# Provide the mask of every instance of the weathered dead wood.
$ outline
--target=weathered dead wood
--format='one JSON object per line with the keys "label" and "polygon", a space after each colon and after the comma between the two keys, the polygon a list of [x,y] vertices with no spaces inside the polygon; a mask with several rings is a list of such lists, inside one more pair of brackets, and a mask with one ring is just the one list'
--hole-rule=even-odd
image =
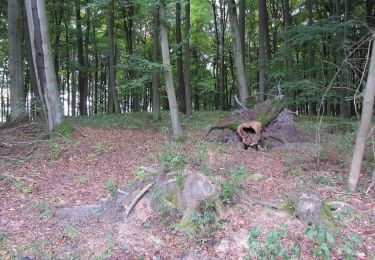
{"label": "weathered dead wood", "polygon": [[153,182],[144,187],[132,201],[127,209],[125,213],[125,217],[129,217],[128,216],[134,207],[137,203],[148,190],[154,185],[155,185],[156,181]]}
{"label": "weathered dead wood", "polygon": [[282,96],[277,96],[276,98],[267,100],[257,105],[254,109],[250,110],[240,103],[243,110],[239,113],[233,114],[227,118],[222,119],[215,125],[210,128],[205,135],[206,139],[212,131],[216,129],[230,129],[238,134],[241,138],[241,140],[244,144],[246,149],[250,147],[257,149],[260,139],[262,138],[261,133],[278,115],[282,111],[283,107],[283,100]]}
{"label": "weathered dead wood", "polygon": [[255,121],[251,121],[249,122],[243,123],[238,126],[237,131],[237,132],[245,146],[245,150],[249,147],[255,147],[256,150],[258,144],[261,137],[262,126],[260,122]]}

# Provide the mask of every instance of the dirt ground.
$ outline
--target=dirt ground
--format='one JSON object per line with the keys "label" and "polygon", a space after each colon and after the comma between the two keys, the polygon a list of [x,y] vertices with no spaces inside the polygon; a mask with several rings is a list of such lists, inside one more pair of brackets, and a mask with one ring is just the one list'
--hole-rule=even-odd
{"label": "dirt ground", "polygon": [[[285,227],[286,235],[280,238],[281,246],[292,253],[297,243],[301,250],[301,259],[315,259],[314,253],[320,245],[306,236],[307,227],[284,211],[251,202],[257,200],[273,204],[280,204],[290,195],[299,190],[313,189],[327,201],[337,201],[345,203],[350,210],[336,216],[335,224],[339,233],[335,234],[335,242],[330,254],[331,259],[343,259],[342,249],[350,239],[345,239],[349,233],[361,236],[361,243],[352,243],[356,251],[352,259],[375,259],[375,200],[374,191],[349,194],[345,189],[347,172],[345,168],[337,169],[327,162],[317,167],[314,158],[314,145],[310,143],[295,143],[269,150],[244,150],[241,145],[207,142],[206,164],[212,175],[220,175],[223,170],[241,166],[251,175],[260,174],[261,178],[244,178],[232,204],[227,206],[226,213],[218,228],[203,233],[189,234],[178,228],[178,220],[167,223],[161,221],[161,217],[154,214],[145,214],[143,219],[128,221],[110,216],[91,218],[87,221],[66,220],[59,215],[62,209],[101,205],[111,199],[111,192],[135,179],[138,167],[159,167],[158,154],[163,151],[167,136],[164,132],[143,130],[79,128],[68,138],[58,136],[49,141],[40,139],[38,124],[30,124],[14,129],[0,130],[0,259],[15,259],[25,257],[29,259],[246,259],[256,259],[249,256],[248,236],[255,225],[261,228],[259,241],[263,241],[269,232]],[[191,157],[186,167],[192,170],[198,170],[193,160],[197,142],[202,140],[203,132],[193,131],[187,133],[188,137],[178,145]],[[369,184],[369,177],[361,178],[360,188],[365,191]],[[142,205],[137,205],[139,211],[143,211]]]}

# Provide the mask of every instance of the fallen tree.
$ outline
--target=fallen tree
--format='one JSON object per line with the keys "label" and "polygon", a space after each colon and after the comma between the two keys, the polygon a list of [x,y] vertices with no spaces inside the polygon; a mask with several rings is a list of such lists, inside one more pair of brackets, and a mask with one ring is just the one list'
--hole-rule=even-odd
{"label": "fallen tree", "polygon": [[[236,139],[243,143],[246,150],[250,147],[257,150],[259,145],[263,146],[270,143],[273,147],[276,144],[283,144],[289,142],[293,142],[302,140],[299,136],[293,120],[294,112],[284,108],[283,95],[279,95],[260,103],[252,109],[247,108],[236,99],[237,103],[240,105],[241,109],[232,113],[229,117],[222,119],[208,130],[205,136],[205,139],[212,139],[210,136],[213,130],[222,129],[228,129],[232,130],[232,135],[217,139],[225,142]],[[265,140],[271,140],[268,142]]]}

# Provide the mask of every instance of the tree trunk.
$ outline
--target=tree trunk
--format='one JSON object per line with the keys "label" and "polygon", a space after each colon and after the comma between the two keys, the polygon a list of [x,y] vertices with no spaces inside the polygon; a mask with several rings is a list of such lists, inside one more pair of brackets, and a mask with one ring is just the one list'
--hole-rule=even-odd
{"label": "tree trunk", "polygon": [[266,32],[266,27],[265,29],[266,24],[265,19],[266,21],[265,6],[265,0],[260,0],[258,1],[259,7],[259,65],[258,63],[259,71],[259,99],[260,101],[264,101],[265,88],[265,64],[266,54],[265,52],[266,40],[265,36]]}
{"label": "tree trunk", "polygon": [[226,76],[225,59],[225,30],[226,26],[225,21],[225,7],[223,1],[224,0],[219,0],[220,2],[220,49],[221,47],[220,56],[220,74],[219,95],[219,102],[222,110],[224,110],[227,108],[225,94],[225,80]]}
{"label": "tree trunk", "polygon": [[[86,103],[89,96],[89,73],[88,75],[89,69],[89,50],[90,32],[91,23],[90,22],[92,18],[91,19],[90,12],[90,8],[86,0],[87,7],[86,8],[86,31],[84,47],[85,56],[84,57],[84,83],[84,89],[83,87],[84,92],[83,94],[86,98]],[[85,104],[85,106],[86,114],[87,116],[87,104]]]}
{"label": "tree trunk", "polygon": [[30,38],[32,45],[33,60],[35,69],[39,92],[43,103],[45,103],[47,123],[49,132],[50,132],[60,124],[62,120],[62,113],[57,88],[57,83],[54,65],[52,59],[51,44],[48,29],[48,22],[44,0],[31,0],[29,1],[25,1]]}
{"label": "tree trunk", "polygon": [[239,30],[241,41],[242,58],[245,66],[245,13],[246,5],[245,0],[239,0]]}
{"label": "tree trunk", "polygon": [[172,124],[172,133],[174,138],[181,137],[183,135],[182,130],[179,119],[178,112],[177,102],[175,92],[171,69],[169,49],[168,36],[166,27],[165,22],[165,3],[166,2],[162,1],[159,8],[160,28],[160,42],[163,62],[164,68],[164,73],[166,85],[169,107]]}
{"label": "tree trunk", "polygon": [[[292,79],[293,58],[292,54],[291,41],[291,36],[289,30],[290,27],[292,23],[291,20],[290,9],[289,4],[289,0],[283,0],[283,13],[285,32],[284,42],[285,64],[286,69],[287,81],[291,81]],[[294,92],[293,90],[286,94],[290,97],[289,98],[293,100],[295,95],[295,90]],[[293,112],[294,111],[296,110],[296,106],[291,104],[290,108]]]}
{"label": "tree trunk", "polygon": [[[314,66],[314,48],[312,44],[309,44],[308,49],[309,60],[308,77],[311,81],[312,80],[314,76],[312,70]],[[308,13],[308,25],[311,26],[313,25],[313,7],[312,0],[307,0],[307,4],[306,2]],[[308,112],[309,116],[317,114],[316,113],[316,105],[314,101],[309,101],[308,104]]]}
{"label": "tree trunk", "polygon": [[181,25],[181,5],[180,0],[176,0],[176,35],[177,51],[176,49],[177,55],[177,70],[179,87],[180,107],[180,111],[186,114],[186,108],[185,91],[184,80],[183,69],[182,50],[182,46]]}
{"label": "tree trunk", "polygon": [[114,49],[114,0],[111,0],[108,4],[108,47],[109,45],[108,52],[109,50],[108,59],[109,72],[108,93],[108,113],[120,113],[120,108],[117,95],[116,82],[115,60]]}
{"label": "tree trunk", "polygon": [[187,0],[185,4],[185,75],[185,90],[186,110],[186,114],[190,117],[192,117],[192,100],[191,95],[190,74],[191,76],[190,67],[190,0]]}
{"label": "tree trunk", "polygon": [[231,27],[232,40],[233,48],[233,53],[236,67],[239,92],[239,95],[241,103],[245,104],[247,100],[248,96],[248,91],[246,82],[246,78],[244,66],[244,62],[242,56],[242,51],[241,40],[236,10],[235,4],[234,0],[228,0],[228,9]]}
{"label": "tree trunk", "polygon": [[22,26],[21,5],[19,0],[8,0],[8,33],[9,65],[10,83],[9,81],[10,95],[10,104],[11,108],[10,115],[10,123],[15,123],[21,121],[26,117],[25,104],[25,100],[23,79],[22,62],[23,64],[22,55]]}
{"label": "tree trunk", "polygon": [[[160,77],[159,68],[154,68],[152,74],[152,106],[153,120],[157,121],[161,119],[160,108],[160,93],[159,89],[160,83]],[[159,17],[158,10],[157,10],[154,15],[153,42],[152,53],[152,57],[153,63],[158,63],[159,51],[159,33],[158,33],[160,21],[159,23]]]}
{"label": "tree trunk", "polygon": [[80,115],[83,116],[87,115],[87,92],[85,89],[85,70],[86,70],[84,62],[83,45],[82,26],[81,15],[80,2],[79,0],[76,4],[76,11],[75,9],[76,15],[77,37],[78,59],[78,79],[79,101],[79,107]]}
{"label": "tree trunk", "polygon": [[373,112],[374,99],[375,93],[375,64],[374,60],[375,56],[375,40],[373,40],[371,57],[370,61],[370,65],[368,74],[367,83],[364,92],[364,98],[361,117],[360,126],[358,130],[353,156],[349,177],[348,182],[348,187],[350,191],[354,192],[357,186],[358,181],[360,176],[361,167],[367,136],[369,133],[371,123],[371,119]]}

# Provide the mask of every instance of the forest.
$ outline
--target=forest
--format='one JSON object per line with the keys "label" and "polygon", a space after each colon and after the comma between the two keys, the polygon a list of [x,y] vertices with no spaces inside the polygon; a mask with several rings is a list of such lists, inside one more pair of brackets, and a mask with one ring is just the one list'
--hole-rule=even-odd
{"label": "forest", "polygon": [[113,0],[0,0],[0,258],[7,259],[369,259],[375,258],[375,123],[374,113],[375,81],[375,0],[365,0]]}

